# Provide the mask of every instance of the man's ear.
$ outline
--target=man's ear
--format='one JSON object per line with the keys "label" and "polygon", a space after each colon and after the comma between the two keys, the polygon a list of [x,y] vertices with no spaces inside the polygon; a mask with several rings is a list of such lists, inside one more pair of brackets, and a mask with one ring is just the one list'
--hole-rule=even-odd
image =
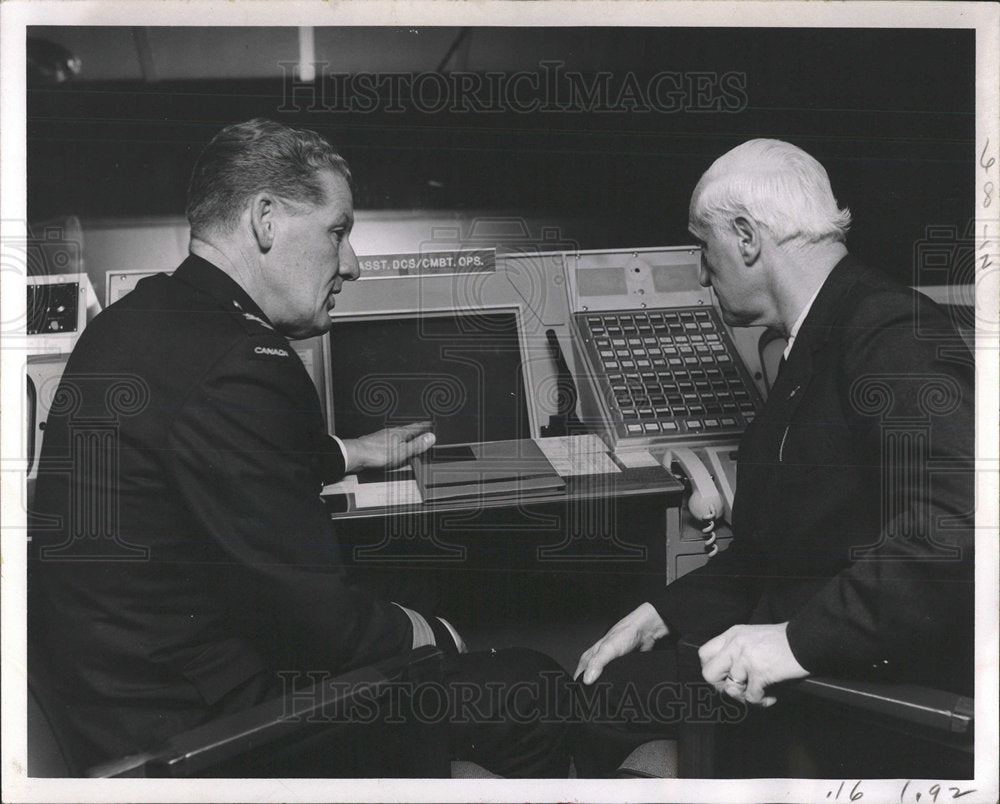
{"label": "man's ear", "polygon": [[733,221],[733,227],[738,239],[739,250],[745,264],[749,265],[757,261],[761,250],[761,234],[759,226],[756,221],[744,216],[738,216]]}
{"label": "man's ear", "polygon": [[273,196],[266,192],[259,192],[250,199],[250,227],[259,248],[263,252],[269,251],[274,243],[275,233],[275,223],[274,216],[276,204]]}

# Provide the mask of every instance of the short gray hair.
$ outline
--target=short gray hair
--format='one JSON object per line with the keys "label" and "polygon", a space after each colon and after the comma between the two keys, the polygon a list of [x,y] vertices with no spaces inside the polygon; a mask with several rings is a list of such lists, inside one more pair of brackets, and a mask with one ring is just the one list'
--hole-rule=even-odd
{"label": "short gray hair", "polygon": [[795,240],[810,243],[826,240],[844,242],[852,220],[849,208],[839,209],[826,171],[819,162],[800,148],[780,140],[756,139],[741,144],[716,160],[700,179],[692,195],[689,212],[689,228],[693,234],[703,240],[709,230],[716,230],[739,217],[748,217],[767,229],[778,244]]}
{"label": "short gray hair", "polygon": [[282,198],[319,205],[325,202],[323,187],[318,175],[321,170],[331,170],[351,182],[349,166],[325,138],[311,130],[291,128],[269,120],[257,118],[249,121],[228,126],[216,134],[198,158],[189,183],[186,214],[194,237],[214,229],[230,231],[236,226],[247,200],[257,193],[267,190]]}

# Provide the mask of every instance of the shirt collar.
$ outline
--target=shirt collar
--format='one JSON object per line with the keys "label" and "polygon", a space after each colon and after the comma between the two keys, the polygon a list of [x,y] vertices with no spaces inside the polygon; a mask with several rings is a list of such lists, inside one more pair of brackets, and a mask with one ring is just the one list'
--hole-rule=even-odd
{"label": "shirt collar", "polygon": [[784,359],[787,361],[797,335],[802,325],[825,282],[820,284],[804,306],[796,320],[789,331],[788,342],[783,354]]}

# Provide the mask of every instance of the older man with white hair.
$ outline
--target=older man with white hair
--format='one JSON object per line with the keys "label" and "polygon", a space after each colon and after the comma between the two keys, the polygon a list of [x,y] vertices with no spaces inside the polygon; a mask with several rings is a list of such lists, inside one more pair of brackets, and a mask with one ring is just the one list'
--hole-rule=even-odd
{"label": "older man with white hair", "polygon": [[[789,143],[760,139],[744,143],[718,159],[697,183],[689,207],[689,229],[702,247],[701,283],[714,289],[724,320],[732,326],[767,326],[789,342],[767,404],[743,436],[739,450],[732,546],[700,569],[685,575],[623,618],[581,656],[576,673],[589,708],[576,761],[581,775],[607,775],[638,743],[672,733],[685,707],[663,711],[664,685],[679,681],[674,645],[677,637],[700,644],[701,675],[724,696],[720,712],[734,714],[730,699],[765,708],[781,698],[779,683],[817,674],[926,683],[965,693],[971,690],[973,637],[974,365],[944,313],[930,301],[849,257],[845,243],[851,215],[837,206],[826,171],[813,157]],[[623,701],[649,717],[621,716]]]}

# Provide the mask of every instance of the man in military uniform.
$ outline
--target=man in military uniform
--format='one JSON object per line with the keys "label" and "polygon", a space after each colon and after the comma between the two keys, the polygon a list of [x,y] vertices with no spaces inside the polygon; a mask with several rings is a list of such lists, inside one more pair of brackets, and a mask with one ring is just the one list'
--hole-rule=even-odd
{"label": "man in military uniform", "polygon": [[[189,189],[190,257],[172,274],[148,278],[89,325],[71,356],[48,423],[35,508],[45,518],[33,535],[42,559],[31,562],[29,624],[32,658],[48,666],[90,763],[138,751],[185,729],[281,693],[279,671],[346,671],[430,643],[446,650],[446,678],[475,684],[536,682],[559,667],[547,657],[523,649],[471,655],[448,622],[372,595],[348,579],[320,488],[349,472],[398,464],[434,443],[423,425],[389,429],[360,439],[340,441],[327,434],[314,385],[288,341],[328,332],[336,296],[360,271],[349,238],[354,220],[349,168],[321,136],[260,119],[227,127],[212,140],[196,163]],[[563,776],[569,766],[561,728],[529,719],[516,725],[486,700],[479,702],[488,723],[453,726],[453,753],[504,775]]]}

